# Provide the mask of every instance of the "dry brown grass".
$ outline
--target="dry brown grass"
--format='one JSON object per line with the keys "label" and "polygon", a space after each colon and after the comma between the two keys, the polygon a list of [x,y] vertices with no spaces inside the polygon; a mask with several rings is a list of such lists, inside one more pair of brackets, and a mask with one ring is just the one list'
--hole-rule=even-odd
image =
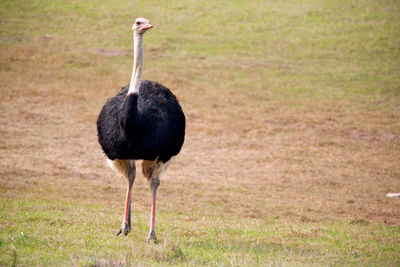
{"label": "dry brown grass", "polygon": [[[209,81],[200,88],[177,70],[164,73],[145,72],[145,77],[159,81],[171,88],[180,99],[187,116],[187,136],[182,152],[162,179],[159,206],[161,210],[177,210],[220,215],[226,213],[239,216],[260,217],[278,216],[282,220],[317,221],[361,219],[381,223],[398,224],[400,220],[400,201],[384,197],[386,193],[400,190],[400,114],[398,109],[373,109],[369,104],[348,100],[336,101],[328,99],[315,100],[276,97],[270,93],[264,96],[257,90],[228,91],[222,94],[216,82],[220,76],[211,73]],[[107,63],[111,59],[129,57],[126,53],[104,50],[83,51],[58,42],[52,38],[38,38],[31,43],[1,47],[0,95],[1,99],[0,128],[0,184],[2,198],[78,199],[122,208],[125,183],[104,165],[105,159],[97,142],[95,120],[104,101],[129,79],[129,70],[121,70]],[[147,210],[150,197],[147,182],[139,174],[134,187],[134,207]],[[159,55],[155,48],[147,52],[149,60]],[[202,68],[201,63],[191,70],[193,75]]]}

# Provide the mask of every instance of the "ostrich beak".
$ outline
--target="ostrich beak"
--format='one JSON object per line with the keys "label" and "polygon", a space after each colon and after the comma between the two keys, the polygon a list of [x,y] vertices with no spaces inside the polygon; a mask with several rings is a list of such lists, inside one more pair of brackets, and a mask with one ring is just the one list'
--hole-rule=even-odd
{"label": "ostrich beak", "polygon": [[153,28],[154,27],[150,24],[147,24],[140,26],[140,29],[144,29],[145,30]]}

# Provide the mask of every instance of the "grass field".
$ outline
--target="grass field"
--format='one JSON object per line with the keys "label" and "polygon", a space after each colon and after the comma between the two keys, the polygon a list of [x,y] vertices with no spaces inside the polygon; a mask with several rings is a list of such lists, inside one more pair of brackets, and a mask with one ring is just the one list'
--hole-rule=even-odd
{"label": "grass field", "polygon": [[[315,1],[309,0],[289,1],[94,1],[15,1],[1,0],[0,9],[0,265],[147,266],[189,265],[228,266],[315,266],[338,265],[398,266],[400,262],[400,199],[386,198],[388,192],[400,192],[400,1]],[[151,201],[149,187],[139,168],[133,191],[133,231],[126,237],[115,237],[122,219],[126,182],[105,166],[105,157],[98,144],[95,122],[103,103],[130,80],[132,60],[132,24],[136,16],[148,17],[155,27],[146,34],[144,78],[161,82],[178,96],[187,118],[187,135],[182,151],[162,178],[158,196],[157,233],[160,244],[146,243]]]}

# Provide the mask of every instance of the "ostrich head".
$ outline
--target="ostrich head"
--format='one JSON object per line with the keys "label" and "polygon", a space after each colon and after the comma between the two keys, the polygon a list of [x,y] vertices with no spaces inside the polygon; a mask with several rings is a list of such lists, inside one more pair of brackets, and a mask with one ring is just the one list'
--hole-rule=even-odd
{"label": "ostrich head", "polygon": [[132,27],[132,30],[136,33],[140,34],[144,34],[147,30],[152,28],[153,26],[151,25],[149,20],[141,17],[140,17],[136,19],[135,22]]}

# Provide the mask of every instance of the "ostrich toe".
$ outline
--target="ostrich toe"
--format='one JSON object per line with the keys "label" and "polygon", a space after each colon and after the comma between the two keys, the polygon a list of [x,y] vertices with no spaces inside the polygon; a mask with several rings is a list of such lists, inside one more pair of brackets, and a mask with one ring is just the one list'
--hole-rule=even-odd
{"label": "ostrich toe", "polygon": [[117,234],[117,236],[121,234],[121,233],[126,236],[131,231],[131,227],[129,226],[127,222],[124,222],[121,227],[121,229],[117,232],[116,236]]}
{"label": "ostrich toe", "polygon": [[156,245],[158,242],[158,241],[154,231],[151,231],[148,236],[147,238],[148,242],[154,242]]}

